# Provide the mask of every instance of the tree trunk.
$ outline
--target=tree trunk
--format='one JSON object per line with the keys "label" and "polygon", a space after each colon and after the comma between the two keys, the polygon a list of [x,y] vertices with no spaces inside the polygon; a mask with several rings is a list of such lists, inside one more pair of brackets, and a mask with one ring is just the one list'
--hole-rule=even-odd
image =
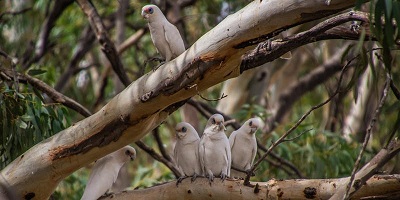
{"label": "tree trunk", "polygon": [[78,169],[122,147],[140,139],[163,121],[189,98],[195,95],[200,91],[226,80],[240,75],[241,56],[261,41],[266,39],[273,31],[286,29],[299,24],[328,16],[354,5],[354,0],[342,0],[332,1],[328,7],[324,1],[274,0],[257,1],[252,2],[236,13],[229,16],[202,37],[180,56],[160,67],[154,72],[148,73],[131,84],[95,114],[74,124],[70,127],[36,145],[11,163],[1,172],[10,188],[16,192],[21,198],[30,199],[47,199],[61,180]]}
{"label": "tree trunk", "polygon": [[[346,178],[334,179],[313,179],[305,180],[301,179],[295,180],[280,180],[272,179],[267,182],[252,182],[253,185],[259,184],[255,187],[244,186],[242,180],[227,180],[221,183],[220,179],[215,179],[210,187],[207,178],[197,178],[192,184],[189,177],[176,187],[176,182],[170,182],[149,188],[143,189],[125,191],[121,193],[116,194],[100,199],[125,200],[135,199],[170,200],[183,199],[187,200],[222,199],[238,200],[247,199],[257,199],[261,200],[272,199],[328,199],[342,186],[346,187]],[[400,175],[376,175],[369,180],[352,198],[359,199],[363,197],[379,197],[383,198],[392,197],[398,194],[400,186]]]}

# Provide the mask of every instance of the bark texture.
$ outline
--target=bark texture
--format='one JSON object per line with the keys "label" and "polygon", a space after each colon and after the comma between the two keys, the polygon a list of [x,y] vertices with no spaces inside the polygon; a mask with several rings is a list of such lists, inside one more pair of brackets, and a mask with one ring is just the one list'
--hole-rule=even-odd
{"label": "bark texture", "polygon": [[[253,182],[254,187],[244,186],[243,181],[237,180],[227,180],[223,182],[216,178],[210,187],[207,178],[198,178],[195,182],[191,183],[190,178],[187,178],[177,188],[175,182],[171,182],[145,189],[133,190],[126,191],[106,197],[100,199],[125,200],[131,199],[174,200],[178,199],[193,200],[216,199],[228,199],[232,200],[257,199],[261,200],[274,199],[328,199],[342,186],[346,187],[346,178],[334,179],[316,179],[280,180],[272,179],[267,182]],[[397,195],[400,187],[400,175],[378,175],[371,178],[353,197],[355,199],[377,196],[391,197]]]}

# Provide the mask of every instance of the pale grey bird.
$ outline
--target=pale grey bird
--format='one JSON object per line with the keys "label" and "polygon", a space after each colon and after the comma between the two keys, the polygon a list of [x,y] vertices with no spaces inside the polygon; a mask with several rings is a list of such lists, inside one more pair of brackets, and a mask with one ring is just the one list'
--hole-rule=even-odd
{"label": "pale grey bird", "polygon": [[[257,151],[257,143],[255,135],[255,131],[262,126],[262,121],[258,118],[251,118],[246,121],[238,130],[232,132],[229,138],[229,141],[232,154],[232,167],[241,170],[246,171],[250,170],[253,164]],[[233,169],[232,168],[231,177],[244,177],[245,174]]]}
{"label": "pale grey bird", "polygon": [[228,139],[224,131],[225,129],[223,116],[219,114],[213,114],[208,121],[200,142],[199,149],[200,163],[204,174],[209,180],[210,185],[215,176],[220,176],[223,181],[230,176],[231,160],[231,151]]}
{"label": "pale grey bird", "polygon": [[183,40],[177,28],[172,24],[168,21],[160,9],[155,5],[150,4],[143,7],[141,14],[144,18],[148,20],[148,25],[150,32],[151,38],[157,50],[165,60],[167,62],[175,58],[184,52],[185,48]]}
{"label": "pale grey bird", "polygon": [[190,124],[185,122],[181,122],[176,125],[176,131],[177,141],[174,150],[174,158],[179,169],[184,176],[180,177],[177,182],[178,185],[185,177],[192,176],[192,183],[196,179],[197,175],[202,175],[200,164],[198,149],[199,147],[200,139],[196,130]]}
{"label": "pale grey bird", "polygon": [[112,186],[112,185],[116,180],[119,172],[122,166],[129,161],[136,159],[136,152],[134,148],[130,146],[126,146],[122,148],[97,160],[93,167],[88,181],[83,195],[81,200],[96,200],[108,191]]}

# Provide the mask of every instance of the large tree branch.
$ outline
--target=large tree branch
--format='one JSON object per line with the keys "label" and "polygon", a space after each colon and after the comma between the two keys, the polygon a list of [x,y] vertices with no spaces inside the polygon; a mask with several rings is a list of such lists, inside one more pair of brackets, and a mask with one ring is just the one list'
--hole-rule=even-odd
{"label": "large tree branch", "polygon": [[[249,187],[243,185],[243,181],[235,180],[227,180],[224,182],[214,181],[211,187],[206,178],[197,178],[195,182],[191,183],[190,179],[184,179],[177,188],[175,182],[170,182],[156,186],[144,189],[132,190],[121,192],[101,199],[123,200],[134,199],[170,200],[181,199],[193,199],[197,200],[210,199],[228,199],[232,200],[253,199],[265,200],[274,199],[329,199],[340,187],[345,186],[345,180],[348,178],[332,179],[312,179],[306,180],[302,179],[292,180],[282,180],[272,179],[267,182],[253,182],[254,185],[258,184],[258,188]],[[360,191],[353,196],[354,199],[358,199],[376,196],[389,197],[398,196],[398,192],[400,187],[400,175],[375,175],[363,186],[361,187]]]}
{"label": "large tree branch", "polygon": [[[33,147],[10,164],[1,173],[20,197],[33,196],[39,199],[44,199],[48,197],[61,180],[74,171],[107,154],[140,139],[166,119],[169,115],[186,102],[185,100],[197,94],[197,91],[201,91],[223,81],[240,75],[241,56],[252,47],[248,45],[239,48],[238,44],[248,44],[263,36],[283,27],[287,27],[317,19],[336,13],[353,5],[355,1],[341,0],[334,1],[328,6],[322,1],[269,0],[269,1],[254,1],[236,13],[229,16],[202,37],[180,56],[160,67],[155,71],[143,76],[130,85],[96,113]],[[83,5],[87,5],[86,1],[80,0]],[[93,13],[87,13],[88,17]],[[198,87],[188,87],[194,85]],[[34,185],[31,180],[35,180]]]}
{"label": "large tree branch", "polygon": [[[348,12],[328,19],[320,23],[309,30],[287,37],[282,40],[272,41],[274,42],[267,41],[266,43],[262,43],[255,49],[251,51],[246,55],[244,57],[241,64],[241,72],[247,70],[251,68],[257,67],[267,62],[270,62],[278,58],[292,49],[299,47],[306,44],[322,40],[331,39],[358,39],[360,34],[358,31],[352,31],[351,27],[345,28],[339,26],[344,23],[351,21],[360,21],[369,24],[369,17],[368,13],[358,12]],[[237,45],[241,47],[248,44],[244,43],[244,44]],[[333,29],[338,26],[341,27],[339,28]]]}

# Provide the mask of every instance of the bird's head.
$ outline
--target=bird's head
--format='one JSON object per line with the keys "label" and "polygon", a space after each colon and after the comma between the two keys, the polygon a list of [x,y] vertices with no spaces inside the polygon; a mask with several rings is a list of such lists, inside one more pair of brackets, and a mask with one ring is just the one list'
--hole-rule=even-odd
{"label": "bird's head", "polygon": [[221,130],[226,130],[226,129],[224,125],[224,117],[220,114],[215,114],[211,116],[208,121],[206,127],[208,127],[214,125],[218,128],[219,132]]}
{"label": "bird's head", "polygon": [[142,8],[142,12],[141,13],[142,17],[149,20],[150,18],[154,18],[154,17],[159,15],[160,13],[162,14],[161,10],[155,5],[149,4],[151,5],[147,5]]}
{"label": "bird's head", "polygon": [[127,146],[123,148],[124,153],[132,162],[136,157],[136,151],[133,147],[129,146]]}
{"label": "bird's head", "polygon": [[176,134],[177,138],[183,140],[183,139],[193,141],[191,140],[195,140],[199,139],[199,137],[196,130],[193,127],[193,126],[188,123],[184,122],[181,122],[177,124],[175,130],[176,130]]}
{"label": "bird's head", "polygon": [[246,121],[244,126],[248,126],[247,127],[250,131],[249,130],[249,134],[253,134],[254,133],[261,127],[262,127],[262,123],[263,124],[260,118],[252,118]]}

